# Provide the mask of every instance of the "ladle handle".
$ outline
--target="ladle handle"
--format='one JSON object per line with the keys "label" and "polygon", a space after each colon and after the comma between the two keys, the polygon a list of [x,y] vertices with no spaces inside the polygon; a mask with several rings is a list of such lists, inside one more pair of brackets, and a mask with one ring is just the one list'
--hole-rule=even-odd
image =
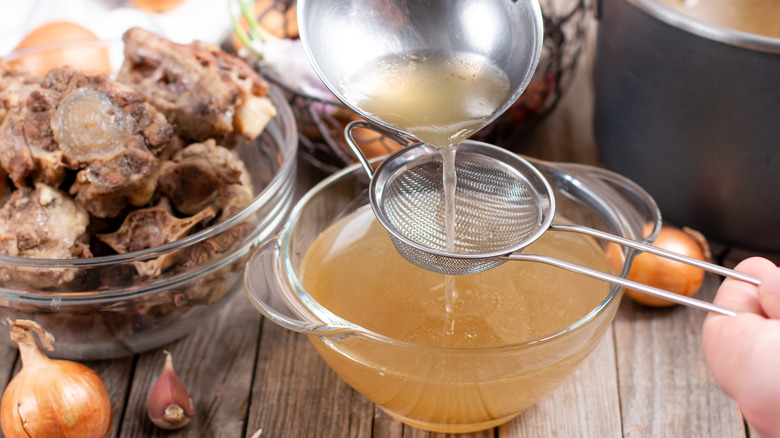
{"label": "ladle handle", "polygon": [[547,264],[577,273],[635,290],[650,295],[680,304],[729,316],[736,316],[737,312],[727,308],[686,296],[678,294],[623,278],[550,257],[533,254],[514,253],[502,257],[502,259],[513,260],[533,261]]}
{"label": "ladle handle", "polygon": [[363,120],[358,120],[349,123],[345,128],[345,138],[348,145],[352,150],[360,163],[370,178],[373,178],[373,169],[368,159],[362,151],[352,135],[355,128],[362,128],[371,130],[388,137],[405,147],[413,144],[411,141],[395,131],[372,124]]}
{"label": "ladle handle", "polygon": [[640,242],[598,230],[578,225],[560,224],[553,224],[548,228],[555,230],[576,232],[589,235],[593,237],[610,241],[625,246],[683,263],[696,267],[715,274],[740,280],[755,285],[760,285],[762,279],[714,264],[693,258]]}

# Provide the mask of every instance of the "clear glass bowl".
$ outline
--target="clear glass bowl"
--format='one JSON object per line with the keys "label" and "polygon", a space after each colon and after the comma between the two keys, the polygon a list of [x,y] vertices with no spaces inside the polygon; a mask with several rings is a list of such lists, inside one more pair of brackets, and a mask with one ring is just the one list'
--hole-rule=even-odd
{"label": "clear glass bowl", "polygon": [[[576,370],[602,337],[613,319],[622,293],[622,288],[612,287],[607,297],[582,318],[559,331],[527,342],[488,348],[446,348],[425,346],[390,338],[340,318],[314,300],[303,286],[299,273],[304,255],[318,236],[331,225],[348,214],[368,204],[368,178],[360,167],[352,166],[324,180],[298,202],[280,236],[266,242],[250,260],[244,273],[248,296],[263,315],[285,328],[308,335],[319,353],[344,380],[395,418],[419,428],[442,432],[468,432],[494,427],[511,419],[555,388]],[[661,223],[659,212],[653,200],[641,188],[619,175],[592,166],[543,162],[529,159],[547,177],[555,192],[558,213],[570,221],[633,239],[649,241],[655,238]],[[626,277],[633,255],[627,250],[627,256],[616,271]],[[648,223],[653,225],[648,236],[643,235],[643,228]]]}
{"label": "clear glass bowl", "polygon": [[[239,143],[234,148],[250,172],[255,197],[251,202],[228,219],[177,241],[161,246],[125,254],[70,260],[29,259],[0,255],[0,319],[4,323],[6,318],[35,320],[55,336],[56,342],[52,356],[73,359],[104,359],[126,356],[156,348],[190,333],[221,308],[236,291],[242,288],[241,279],[246,259],[258,244],[278,232],[292,207],[296,179],[298,134],[292,111],[280,91],[272,86],[269,95],[278,112],[256,141]],[[185,260],[155,276],[140,276],[134,266],[163,256]],[[91,42],[86,44],[105,45],[115,52],[117,43]],[[7,324],[0,325],[0,336],[9,337]],[[65,286],[51,286],[63,280]]]}

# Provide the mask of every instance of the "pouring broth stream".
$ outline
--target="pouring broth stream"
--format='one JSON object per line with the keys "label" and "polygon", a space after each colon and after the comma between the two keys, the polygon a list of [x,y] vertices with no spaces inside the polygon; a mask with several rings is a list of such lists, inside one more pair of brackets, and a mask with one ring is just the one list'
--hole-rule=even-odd
{"label": "pouring broth stream", "polygon": [[[455,209],[455,194],[457,182],[455,167],[456,148],[459,143],[484,126],[509,97],[510,83],[506,74],[483,56],[463,53],[454,56],[420,52],[379,58],[367,65],[345,83],[345,97],[373,116],[399,129],[440,150],[443,159],[444,221],[447,251],[454,252],[456,214]],[[445,307],[450,318],[444,324],[448,332],[453,332],[455,321],[453,315],[458,293],[454,286],[454,279],[449,276],[445,278]]]}

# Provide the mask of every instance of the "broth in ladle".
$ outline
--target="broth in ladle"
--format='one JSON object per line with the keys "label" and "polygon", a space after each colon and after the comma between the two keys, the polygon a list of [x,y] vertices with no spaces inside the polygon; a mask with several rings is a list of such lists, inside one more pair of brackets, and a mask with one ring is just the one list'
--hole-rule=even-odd
{"label": "broth in ladle", "polygon": [[448,56],[425,53],[412,53],[381,58],[374,60],[345,82],[344,93],[346,98],[367,113],[432,146],[439,148],[456,145],[484,126],[489,119],[506,101],[509,95],[509,80],[504,72],[484,57],[471,54]]}

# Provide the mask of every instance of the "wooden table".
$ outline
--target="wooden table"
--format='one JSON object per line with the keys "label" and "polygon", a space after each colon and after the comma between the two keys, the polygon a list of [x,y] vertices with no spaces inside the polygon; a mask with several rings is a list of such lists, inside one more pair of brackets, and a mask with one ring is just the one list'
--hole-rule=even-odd
{"label": "wooden table", "polygon": [[[304,336],[289,332],[262,318],[242,293],[238,293],[217,317],[188,336],[164,347],[173,354],[175,367],[191,393],[197,412],[189,427],[173,433],[156,429],[146,417],[146,394],[164,364],[163,348],[124,359],[84,362],[102,376],[108,388],[114,410],[112,437],[230,437],[415,438],[443,436],[410,428],[393,419],[349,387],[327,367]],[[749,435],[735,403],[724,395],[710,376],[699,346],[704,312],[679,306],[668,309],[644,308],[625,298],[606,337],[578,371],[559,388],[511,422],[494,430],[465,436],[486,438],[543,437],[743,437]],[[584,58],[572,88],[558,107],[531,135],[521,153],[545,159],[599,164],[592,133],[591,57]],[[0,339],[0,389],[4,388],[20,366],[17,352],[8,339]],[[713,298],[719,279],[709,276],[698,297],[707,301]],[[718,248],[719,262],[726,264],[749,255]],[[302,168],[302,182],[310,175]]]}

